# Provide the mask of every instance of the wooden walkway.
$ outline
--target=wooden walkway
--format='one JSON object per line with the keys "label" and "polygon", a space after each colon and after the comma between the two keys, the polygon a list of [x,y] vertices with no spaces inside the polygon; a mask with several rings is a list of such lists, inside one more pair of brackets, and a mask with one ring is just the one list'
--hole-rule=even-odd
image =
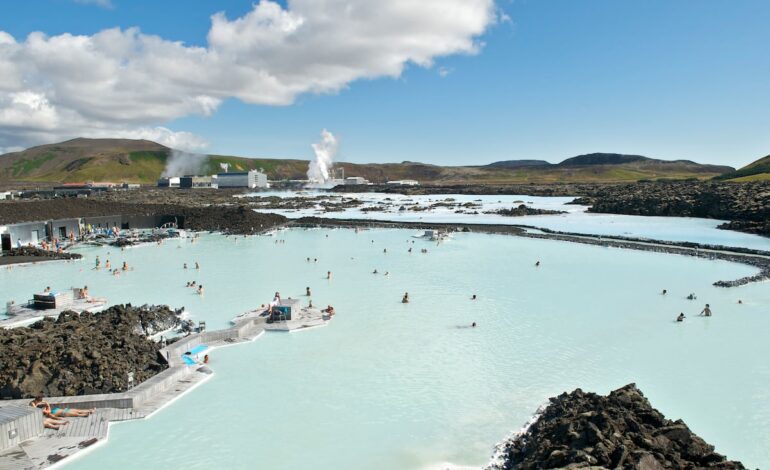
{"label": "wooden walkway", "polygon": [[[105,395],[98,396],[103,403],[117,403],[119,398],[130,395],[136,390],[137,394],[134,398],[135,406],[128,408],[98,408],[90,417],[74,418],[65,418],[70,422],[57,430],[45,429],[42,436],[25,441],[14,447],[0,452],[0,470],[28,470],[45,468],[55,464],[75,454],[107,440],[110,423],[131,420],[147,418],[206,380],[214,373],[206,366],[193,365],[190,373],[181,374],[167,386],[159,387],[158,391],[148,396],[142,396],[140,391],[142,384],[124,394],[114,394],[116,401],[105,401]],[[246,321],[225,330],[205,332],[197,336],[191,335],[190,340],[175,343],[168,348],[170,357],[179,355],[181,350],[205,342],[209,349],[253,341],[265,332],[264,321]],[[172,359],[171,367],[164,372],[171,374],[181,366]],[[79,403],[88,403],[88,396],[77,397]],[[151,379],[162,379],[161,374]]]}

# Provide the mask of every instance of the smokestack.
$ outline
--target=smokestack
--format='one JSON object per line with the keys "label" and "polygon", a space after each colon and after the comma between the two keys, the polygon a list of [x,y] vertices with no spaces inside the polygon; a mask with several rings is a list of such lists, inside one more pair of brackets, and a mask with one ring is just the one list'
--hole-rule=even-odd
{"label": "smokestack", "polygon": [[332,133],[324,129],[321,133],[321,142],[311,145],[315,154],[315,159],[310,162],[307,172],[307,177],[311,182],[323,184],[330,180],[330,172],[338,146],[338,142]]}

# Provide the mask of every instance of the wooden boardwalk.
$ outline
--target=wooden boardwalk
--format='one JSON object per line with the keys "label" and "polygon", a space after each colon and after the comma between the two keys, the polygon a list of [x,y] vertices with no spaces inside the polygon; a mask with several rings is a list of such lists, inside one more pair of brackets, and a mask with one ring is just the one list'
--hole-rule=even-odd
{"label": "wooden boardwalk", "polygon": [[[0,452],[0,470],[28,470],[45,468],[55,464],[75,454],[107,440],[110,423],[131,420],[147,418],[187,392],[211,377],[213,372],[206,366],[192,365],[188,374],[182,370],[178,360],[181,351],[204,342],[208,345],[209,349],[253,341],[264,333],[264,320],[248,320],[225,330],[206,332],[199,335],[192,335],[184,341],[170,345],[168,349],[171,367],[159,375],[123,394],[113,394],[115,400],[105,400],[105,395],[94,396],[96,411],[88,417],[74,418],[65,418],[70,422],[57,430],[45,429],[42,436],[27,440],[18,445]],[[98,407],[100,403],[118,403],[128,398],[133,399],[134,406],[124,408]],[[147,396],[147,390],[154,379],[159,385]],[[79,405],[88,404],[89,396],[77,397]],[[166,373],[165,380],[161,375]]]}

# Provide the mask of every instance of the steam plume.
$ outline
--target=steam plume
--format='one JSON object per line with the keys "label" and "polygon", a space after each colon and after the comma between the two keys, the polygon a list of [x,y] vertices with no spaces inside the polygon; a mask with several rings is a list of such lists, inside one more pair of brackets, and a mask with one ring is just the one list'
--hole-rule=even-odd
{"label": "steam plume", "polygon": [[168,177],[187,175],[197,175],[203,170],[207,159],[207,155],[191,153],[178,150],[172,149],[171,154],[168,159],[164,170],[161,176]]}
{"label": "steam plume", "polygon": [[316,183],[325,183],[330,180],[330,172],[334,158],[337,152],[338,142],[332,133],[324,129],[321,133],[321,142],[311,145],[315,154],[315,159],[310,162],[307,173],[307,176],[310,181]]}

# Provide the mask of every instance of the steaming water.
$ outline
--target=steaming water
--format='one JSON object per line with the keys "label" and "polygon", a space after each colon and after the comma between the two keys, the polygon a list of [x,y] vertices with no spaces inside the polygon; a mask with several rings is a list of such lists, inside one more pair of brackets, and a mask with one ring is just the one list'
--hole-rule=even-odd
{"label": "steaming water", "polygon": [[[724,220],[671,217],[649,217],[586,213],[587,206],[567,204],[575,198],[569,197],[543,197],[520,195],[454,195],[408,196],[393,194],[369,193],[354,193],[334,194],[316,191],[255,193],[254,196],[308,197],[327,196],[331,202],[339,202],[341,198],[350,199],[356,198],[364,202],[362,206],[338,212],[323,212],[321,208],[297,210],[264,210],[268,212],[280,213],[288,217],[317,216],[331,218],[369,219],[408,222],[509,224],[528,225],[555,230],[581,233],[645,238],[673,241],[689,241],[710,244],[766,250],[770,250],[770,238],[716,229]],[[514,207],[522,203],[534,208],[563,211],[567,214],[515,217],[506,217],[482,212]],[[412,203],[422,208],[427,208],[432,204],[444,202],[451,198],[456,203],[476,203],[482,207],[463,209],[467,212],[477,211],[478,214],[456,213],[457,208],[438,207],[424,211],[398,211],[400,206],[411,207]],[[391,205],[386,211],[364,212],[361,208],[372,207],[385,207],[386,202]]]}
{"label": "steaming water", "polygon": [[[112,426],[108,444],[69,464],[72,469],[130,468],[409,469],[442,468],[441,461],[478,467],[488,460],[494,444],[525,422],[548,397],[576,387],[603,393],[635,381],[656,406],[670,418],[680,418],[720,451],[752,467],[770,465],[770,354],[767,282],[728,290],[711,287],[712,281],[739,277],[755,272],[751,267],[724,262],[504,236],[462,233],[441,246],[410,238],[411,230],[293,230],[271,237],[240,238],[206,235],[194,244],[176,241],[119,251],[105,248],[84,248],[85,261],[43,264],[0,271],[0,291],[4,298],[26,299],[37,288],[88,284],[93,295],[108,297],[111,302],[160,303],[189,307],[194,319],[205,319],[210,328],[224,327],[233,316],[268,300],[276,289],[286,296],[300,297],[310,285],[315,305],[333,304],[339,313],[329,327],[292,334],[270,333],[252,343],[211,352],[214,377],[148,420]],[[125,260],[136,270],[117,277],[90,269],[96,254],[117,264]],[[206,298],[200,298],[183,285],[193,279],[205,285]],[[715,314],[709,318],[695,316],[707,301]],[[682,325],[672,321],[681,310],[689,316]],[[399,303],[404,290],[410,292],[411,304]],[[201,271],[181,268],[198,260]],[[698,301],[684,300],[691,291],[698,295]],[[391,276],[370,274],[375,267]],[[331,282],[324,279],[328,269],[334,273]],[[463,328],[475,320],[478,328]]]}

